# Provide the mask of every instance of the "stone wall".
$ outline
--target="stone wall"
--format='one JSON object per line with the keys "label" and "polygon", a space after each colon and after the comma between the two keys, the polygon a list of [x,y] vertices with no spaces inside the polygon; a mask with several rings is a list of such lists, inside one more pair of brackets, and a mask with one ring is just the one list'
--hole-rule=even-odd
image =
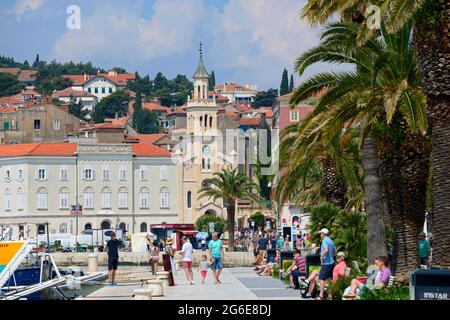
{"label": "stone wall", "polygon": [[[107,257],[106,253],[102,252],[90,253],[92,252],[78,253],[59,253],[52,253],[53,256],[57,265],[64,266],[76,265],[81,266],[86,266],[88,263],[88,258],[90,254],[96,254],[98,257],[98,262],[101,267],[107,265]],[[252,252],[226,252],[225,257],[225,266],[251,266],[255,259]],[[139,265],[149,264],[149,253],[119,252],[119,263]],[[197,266],[203,253],[202,251],[195,251],[193,255],[193,262],[194,266]],[[176,252],[175,259],[181,261],[181,256]],[[162,255],[160,255],[160,264],[162,264]]]}

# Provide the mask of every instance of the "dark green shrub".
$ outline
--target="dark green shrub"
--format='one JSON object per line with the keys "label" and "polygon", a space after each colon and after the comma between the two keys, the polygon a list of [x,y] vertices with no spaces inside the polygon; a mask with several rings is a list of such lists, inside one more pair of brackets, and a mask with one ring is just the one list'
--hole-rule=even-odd
{"label": "dark green shrub", "polygon": [[294,260],[284,260],[283,263],[283,272],[287,272],[285,271],[292,265],[293,261]]}
{"label": "dark green shrub", "polygon": [[342,296],[345,289],[351,285],[352,277],[350,277],[340,276],[334,284],[332,281],[328,281],[328,284],[329,292],[331,295],[333,300],[342,300]]}
{"label": "dark green shrub", "polygon": [[217,232],[222,233],[226,231],[227,225],[225,220],[217,216],[213,215],[206,214],[201,216],[197,219],[197,220],[195,224],[198,231],[209,232],[209,224],[210,222],[214,222],[214,230]]}
{"label": "dark green shrub", "polygon": [[362,300],[409,300],[409,287],[405,286],[394,286],[390,287],[385,287],[380,289],[372,290],[367,289],[369,288],[364,288],[360,298]]}
{"label": "dark green shrub", "polygon": [[280,270],[279,264],[274,264],[271,269],[271,276],[278,279],[279,278]]}

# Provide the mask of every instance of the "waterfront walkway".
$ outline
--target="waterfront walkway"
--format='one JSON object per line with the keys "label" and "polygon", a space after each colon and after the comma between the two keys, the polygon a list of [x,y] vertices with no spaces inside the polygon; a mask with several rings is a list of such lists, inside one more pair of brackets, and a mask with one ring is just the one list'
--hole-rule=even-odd
{"label": "waterfront walkway", "polygon": [[[213,283],[212,271],[208,271],[206,284],[202,285],[200,273],[194,268],[194,285],[184,285],[185,279],[183,270],[179,270],[175,275],[176,286],[165,289],[165,296],[160,298],[153,298],[156,300],[268,300],[301,300],[300,292],[286,289],[286,283],[270,277],[260,277],[250,268],[227,268],[223,270],[221,278],[222,284],[218,285]],[[139,288],[139,284],[134,285],[121,285],[112,287],[108,286],[104,286],[92,293],[81,299],[86,300],[132,300],[133,290]],[[146,278],[151,277],[147,267],[123,267],[122,270],[130,272],[129,277],[142,277]]]}

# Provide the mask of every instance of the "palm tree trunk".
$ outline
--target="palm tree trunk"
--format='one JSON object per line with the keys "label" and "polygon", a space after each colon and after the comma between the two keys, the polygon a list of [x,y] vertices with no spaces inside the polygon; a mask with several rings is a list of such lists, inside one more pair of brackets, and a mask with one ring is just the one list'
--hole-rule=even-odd
{"label": "palm tree trunk", "polygon": [[379,146],[381,159],[380,164],[385,196],[391,217],[391,221],[394,234],[394,241],[391,261],[393,271],[400,281],[407,281],[410,272],[418,267],[418,239],[424,223],[426,204],[426,195],[429,166],[429,141],[427,137],[419,135],[406,134],[402,141],[395,140],[387,136],[382,139]]}
{"label": "palm tree trunk", "polygon": [[234,201],[231,205],[231,202],[227,207],[227,227],[229,240],[228,241],[228,247],[229,251],[234,251],[234,241],[235,237],[234,233],[235,225],[235,206]]}
{"label": "palm tree trunk", "polygon": [[432,159],[433,203],[432,207],[433,243],[433,266],[444,268],[450,268],[450,172],[450,49],[450,1],[434,1],[432,5],[433,10],[423,11],[423,17],[418,17],[414,37],[414,42],[417,58],[423,81],[423,88],[427,96],[428,104],[428,118],[432,133]]}
{"label": "palm tree trunk", "polygon": [[379,256],[387,256],[387,252],[385,230],[382,214],[381,187],[378,162],[376,158],[376,147],[371,136],[368,136],[365,140],[363,146],[361,159],[364,172],[365,207],[367,218],[367,253],[368,263],[370,264]]}

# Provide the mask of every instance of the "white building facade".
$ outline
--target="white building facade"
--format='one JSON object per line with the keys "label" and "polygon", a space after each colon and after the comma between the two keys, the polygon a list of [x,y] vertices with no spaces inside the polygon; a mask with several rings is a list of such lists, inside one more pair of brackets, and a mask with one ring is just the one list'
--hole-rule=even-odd
{"label": "white building facade", "polygon": [[[150,224],[183,222],[178,213],[180,212],[178,197],[179,189],[178,167],[171,157],[170,153],[153,146],[139,148],[126,144],[61,144],[61,150],[49,152],[44,144],[36,145],[35,151],[28,153],[21,151],[5,156],[0,156],[0,171],[1,175],[0,186],[0,235],[6,227],[13,228],[13,239],[36,237],[38,227],[48,224],[48,233],[76,233],[78,224],[78,233],[86,229],[122,229],[132,233],[144,231],[149,231]],[[71,207],[78,202],[82,207],[82,214],[78,216],[71,214]],[[55,145],[51,150],[59,149]]]}

